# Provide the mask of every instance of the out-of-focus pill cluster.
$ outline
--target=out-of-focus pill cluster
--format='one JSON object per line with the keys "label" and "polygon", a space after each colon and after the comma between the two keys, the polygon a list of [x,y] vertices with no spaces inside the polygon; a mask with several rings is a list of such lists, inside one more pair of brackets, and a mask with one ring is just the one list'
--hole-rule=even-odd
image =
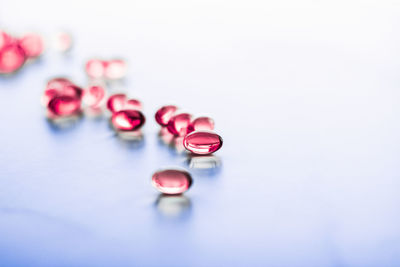
{"label": "out-of-focus pill cluster", "polygon": [[28,60],[34,60],[42,54],[44,50],[44,43],[43,38],[39,35],[35,33],[28,33],[21,36],[14,36],[4,31],[0,30],[0,73],[5,74],[10,74],[15,72],[21,68]]}
{"label": "out-of-focus pill cluster", "polygon": [[[22,68],[26,63],[31,62],[40,57],[44,53],[46,45],[45,44],[45,38],[41,35],[37,33],[31,32],[20,35],[17,36],[3,30],[0,30],[0,74],[13,74]],[[72,38],[69,33],[60,31],[54,35],[50,46],[59,52],[66,52],[70,50],[72,46]]]}
{"label": "out-of-focus pill cluster", "polygon": [[[41,99],[41,103],[46,109],[48,118],[53,121],[79,117],[83,114],[103,114],[105,110],[109,116],[111,125],[119,137],[130,140],[141,140],[143,136],[141,129],[147,120],[143,112],[143,105],[141,101],[122,93],[108,95],[107,85],[111,81],[121,79],[126,75],[127,68],[126,61],[119,59],[106,60],[100,59],[89,59],[85,65],[85,70],[90,80],[88,85],[83,88],[67,78],[61,77],[54,78],[48,81]],[[175,105],[166,105],[157,110],[155,117],[156,122],[161,126],[160,135],[165,144],[173,144],[176,148],[181,147],[192,155],[209,155],[219,150],[223,143],[221,136],[214,132],[214,119],[204,116],[194,117],[190,114],[182,111]],[[182,194],[190,188],[193,181],[190,173],[185,170],[177,168],[162,169],[154,173],[152,177],[152,185],[163,194],[171,195]]]}

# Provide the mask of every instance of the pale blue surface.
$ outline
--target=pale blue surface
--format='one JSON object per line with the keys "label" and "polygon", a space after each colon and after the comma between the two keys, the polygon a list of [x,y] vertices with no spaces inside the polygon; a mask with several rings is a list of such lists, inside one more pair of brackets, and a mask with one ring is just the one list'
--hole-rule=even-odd
{"label": "pale blue surface", "polygon": [[[127,6],[125,1],[104,3],[88,1],[72,1],[63,6],[55,1],[2,1],[0,12],[0,22],[11,30],[39,29],[48,37],[57,27],[67,27],[74,35],[77,44],[69,57],[58,55],[50,49],[42,59],[26,67],[17,75],[0,79],[0,266],[400,266],[400,196],[399,137],[400,5],[394,1],[339,1],[334,3],[306,1],[261,2],[185,1],[136,1]],[[61,130],[53,127],[47,122],[39,101],[46,80],[55,75],[68,75],[83,86],[86,82],[82,67],[86,59],[95,56],[121,56],[129,60],[130,66],[126,84],[115,89],[129,92],[143,101],[147,120],[144,130],[145,139],[141,145],[129,145],[117,139],[105,119],[97,120],[85,117],[73,128]],[[177,154],[159,141],[153,115],[158,106],[174,103],[195,114],[207,113],[216,120],[216,129],[224,138],[224,146],[217,154],[223,163],[219,169],[211,171],[190,170],[194,179],[193,187],[185,194],[190,206],[175,217],[165,215],[168,204],[156,206],[158,194],[150,185],[151,174],[162,166],[188,167],[185,155]]]}

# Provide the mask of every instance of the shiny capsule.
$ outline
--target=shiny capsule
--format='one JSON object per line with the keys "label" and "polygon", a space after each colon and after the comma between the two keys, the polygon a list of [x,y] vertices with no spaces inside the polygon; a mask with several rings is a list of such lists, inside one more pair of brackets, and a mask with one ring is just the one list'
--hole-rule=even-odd
{"label": "shiny capsule", "polygon": [[145,122],[145,118],[144,116],[140,111],[136,110],[123,110],[113,113],[111,120],[113,126],[116,130],[121,131],[133,131],[137,130],[141,128]]}
{"label": "shiny capsule", "polygon": [[60,52],[65,52],[69,51],[72,47],[73,41],[72,36],[67,32],[62,31],[57,33],[56,33],[53,38],[53,44],[55,49]]}
{"label": "shiny capsule", "polygon": [[78,114],[80,111],[81,103],[80,99],[72,96],[68,96],[64,95],[66,96],[57,96],[51,99],[49,103],[48,104],[48,110],[52,115],[57,116],[63,117],[64,116],[70,116]]}
{"label": "shiny capsule", "polygon": [[113,113],[122,110],[124,106],[127,99],[127,96],[124,94],[113,94],[115,95],[111,95],[107,101],[107,108]]}
{"label": "shiny capsule", "polygon": [[110,79],[114,80],[115,79],[119,79],[123,78],[126,74],[127,67],[125,61],[123,60],[118,59],[114,59],[107,62],[107,63],[105,66],[104,74],[107,79]]}
{"label": "shiny capsule", "polygon": [[82,102],[88,107],[92,108],[96,108],[100,106],[100,105],[103,101],[105,97],[105,90],[102,86],[98,85],[93,85],[91,86],[90,86],[85,90],[83,95]]}
{"label": "shiny capsule", "polygon": [[152,179],[152,184],[156,189],[162,193],[170,195],[181,194],[188,190],[192,184],[192,177],[187,171],[175,169],[168,169],[164,170],[160,170],[153,174]]}
{"label": "shiny capsule", "polygon": [[187,113],[181,113],[174,116],[170,119],[168,123],[167,128],[169,132],[176,136],[185,136],[189,131],[189,126],[191,122],[191,115]]}
{"label": "shiny capsule", "polygon": [[31,58],[35,58],[39,56],[43,53],[44,47],[44,43],[42,38],[40,35],[33,33],[29,33],[25,35],[19,40],[20,47],[21,46],[25,53],[27,57]]}
{"label": "shiny capsule", "polygon": [[189,132],[198,131],[210,131],[214,129],[214,121],[212,118],[206,117],[198,117],[191,122],[189,126]]}
{"label": "shiny capsule", "polygon": [[72,82],[65,78],[56,78],[49,81],[43,94],[41,98],[41,104],[46,107],[50,101],[52,99],[57,96],[68,96],[76,98],[80,101],[82,97],[83,93],[83,90],[79,87],[73,84]]}
{"label": "shiny capsule", "polygon": [[4,45],[0,51],[0,73],[12,73],[16,71],[22,67],[26,60],[26,55],[24,51],[19,44],[15,42],[11,42],[11,43]]}
{"label": "shiny capsule", "polygon": [[161,107],[155,114],[155,119],[159,125],[163,126],[167,126],[167,125],[169,121],[173,116],[177,110],[178,109],[176,106],[172,105],[169,105]]}
{"label": "shiny capsule", "polygon": [[195,154],[204,155],[214,153],[222,147],[223,141],[221,137],[217,134],[212,132],[206,131],[196,131],[189,134],[184,138],[183,143],[184,147],[191,152]]}

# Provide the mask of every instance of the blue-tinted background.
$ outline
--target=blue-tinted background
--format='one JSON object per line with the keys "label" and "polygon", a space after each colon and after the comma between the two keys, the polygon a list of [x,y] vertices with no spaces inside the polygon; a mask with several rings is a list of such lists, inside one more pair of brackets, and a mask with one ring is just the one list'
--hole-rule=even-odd
{"label": "blue-tinted background", "polygon": [[[47,37],[59,29],[70,30],[76,45],[69,55],[63,57],[49,48],[42,58],[11,77],[0,77],[0,266],[400,266],[400,166],[399,118],[400,76],[400,3],[396,1],[156,1],[38,1],[4,0],[0,2],[0,26],[16,33],[35,29]],[[143,101],[147,118],[142,143],[128,143],[118,139],[108,125],[107,119],[84,118],[72,127],[61,129],[47,122],[39,102],[46,80],[56,75],[67,75],[83,86],[88,83],[83,68],[85,60],[95,56],[125,58],[129,63],[128,77],[123,84],[113,85],[113,90],[127,92]],[[194,114],[207,114],[215,119],[217,132],[224,137],[224,147],[216,153],[222,164],[218,168],[203,170],[190,168],[187,156],[165,146],[157,137],[158,127],[152,118],[158,106],[173,103]],[[194,178],[193,186],[182,199],[161,199],[150,183],[152,173],[163,166],[188,167]]]}

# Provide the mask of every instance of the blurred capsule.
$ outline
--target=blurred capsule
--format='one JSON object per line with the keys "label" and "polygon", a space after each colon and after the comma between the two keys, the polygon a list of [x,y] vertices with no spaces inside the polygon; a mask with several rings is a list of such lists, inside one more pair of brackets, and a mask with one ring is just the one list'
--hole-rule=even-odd
{"label": "blurred capsule", "polygon": [[76,98],[80,101],[82,97],[83,91],[81,88],[73,84],[72,82],[65,78],[55,78],[50,80],[47,84],[46,88],[41,98],[41,104],[46,107],[53,98],[57,96],[68,96]]}
{"label": "blurred capsule", "polygon": [[177,194],[181,194],[188,190],[192,184],[192,178],[190,174],[186,171],[177,169],[167,169],[161,170],[153,174],[152,179],[152,184],[156,189],[162,193],[172,195]]}
{"label": "blurred capsule", "polygon": [[223,141],[221,137],[217,134],[212,132],[204,131],[196,131],[189,134],[184,138],[183,143],[184,147],[191,152],[195,154],[205,155],[210,154],[217,151],[222,147]]}
{"label": "blurred capsule", "polygon": [[0,50],[1,52],[2,48],[9,44],[13,41],[13,37],[4,31],[1,31],[0,29]]}
{"label": "blurred capsule", "polygon": [[109,97],[107,101],[107,108],[113,113],[122,110],[125,104],[127,98],[125,94],[114,94]]}
{"label": "blurred capsule", "polygon": [[162,106],[159,110],[158,109],[155,115],[155,118],[158,124],[162,126],[167,126],[169,121],[173,116],[177,110],[178,109],[176,106],[172,105]]}
{"label": "blurred capsule", "polygon": [[129,99],[128,101],[127,99],[124,105],[124,109],[141,110],[142,110],[142,104],[139,100],[135,99]]}
{"label": "blurred capsule", "polygon": [[55,49],[60,52],[65,52],[69,51],[72,47],[73,42],[72,37],[69,33],[61,31],[61,32],[56,33],[54,37],[53,38],[53,44]]}
{"label": "blurred capsule", "polygon": [[206,117],[198,117],[191,122],[189,126],[189,132],[198,131],[208,130],[210,131],[214,129],[214,121],[212,118]]}
{"label": "blurred capsule", "polygon": [[48,105],[48,111],[52,114],[56,116],[72,116],[78,114],[80,111],[81,103],[80,99],[72,96],[62,95],[64,96],[57,96],[51,99]]}
{"label": "blurred capsule", "polygon": [[42,38],[40,35],[33,33],[27,33],[29,34],[25,34],[21,39],[20,37],[19,43],[28,58],[35,58],[39,56],[43,53],[44,49],[44,43]]}
{"label": "blurred capsule", "polygon": [[107,64],[105,61],[98,59],[92,59],[88,61],[87,62],[85,68],[87,73],[89,77],[97,79],[102,78],[104,77]]}
{"label": "blurred capsule", "polygon": [[170,119],[168,123],[167,128],[170,132],[176,136],[185,136],[188,132],[188,128],[190,124],[191,120],[191,115],[187,113],[181,113],[174,116]]}
{"label": "blurred capsule", "polygon": [[117,112],[113,113],[111,120],[113,127],[118,131],[133,131],[137,130],[141,128],[145,122],[145,118],[143,114],[139,111],[135,110],[122,110]]}
{"label": "blurred capsule", "polygon": [[0,51],[0,73],[8,73],[6,74],[12,73],[16,71],[22,67],[26,60],[26,56],[24,51],[19,44],[15,42],[11,42],[11,43],[5,45]]}
{"label": "blurred capsule", "polygon": [[92,85],[85,89],[83,95],[82,101],[85,106],[92,108],[96,108],[100,106],[103,102],[105,98],[105,90],[102,86],[98,85]]}
{"label": "blurred capsule", "polygon": [[105,77],[112,80],[119,79],[123,78],[126,74],[126,70],[127,68],[126,64],[124,60],[116,59],[108,61],[105,67]]}

